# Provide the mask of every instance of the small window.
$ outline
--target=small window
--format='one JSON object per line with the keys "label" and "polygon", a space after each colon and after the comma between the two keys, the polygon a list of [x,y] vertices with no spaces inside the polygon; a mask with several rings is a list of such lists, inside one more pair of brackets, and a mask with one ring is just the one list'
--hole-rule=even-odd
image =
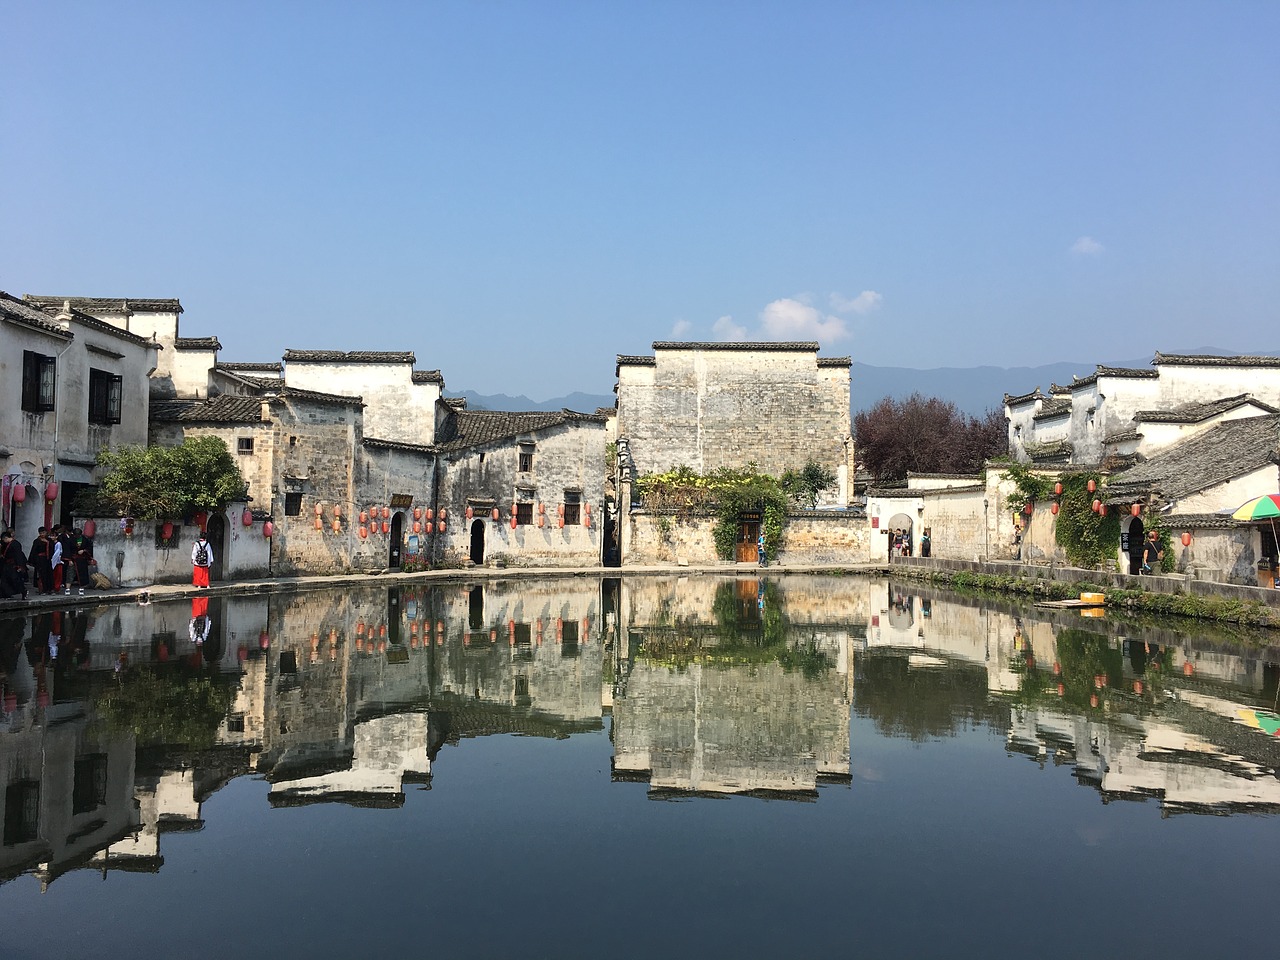
{"label": "small window", "polygon": [[565,495],[564,512],[564,522],[566,526],[581,524],[581,496],[579,493],[566,491]]}
{"label": "small window", "polygon": [[284,511],[286,516],[297,516],[301,515],[302,492],[286,492],[285,497],[285,506]]}
{"label": "small window", "polygon": [[107,754],[101,753],[84,756],[76,759],[74,764],[72,797],[73,803],[73,814],[82,814],[91,812],[106,804],[107,768]]}
{"label": "small window", "polygon": [[23,351],[22,409],[29,412],[45,412],[54,410],[56,358],[49,356],[41,355],[31,351]]}
{"label": "small window", "polygon": [[237,453],[241,455],[251,455],[254,451],[254,438],[250,437],[241,437],[237,439]]}
{"label": "small window", "polygon": [[534,448],[533,444],[520,444],[519,455],[518,470],[521,472],[528,472],[533,470],[533,460]]}
{"label": "small window", "polygon": [[516,519],[518,525],[528,525],[533,523],[533,502],[521,502],[516,504]]}
{"label": "small window", "polygon": [[6,789],[3,824],[3,844],[9,846],[38,840],[39,813],[40,809],[40,783],[34,780],[22,780],[8,785]]}
{"label": "small window", "polygon": [[89,402],[88,419],[90,423],[103,424],[117,424],[121,422],[121,402],[122,378],[118,375],[91,368],[89,382]]}

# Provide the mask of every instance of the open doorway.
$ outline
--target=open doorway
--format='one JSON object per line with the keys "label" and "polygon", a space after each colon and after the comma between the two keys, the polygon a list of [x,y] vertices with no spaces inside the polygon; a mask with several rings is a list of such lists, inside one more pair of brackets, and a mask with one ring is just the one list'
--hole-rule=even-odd
{"label": "open doorway", "polygon": [[470,550],[469,555],[472,562],[478,566],[483,565],[485,549],[485,525],[483,519],[475,518],[472,523],[470,530]]}
{"label": "open doorway", "polygon": [[894,515],[889,519],[886,529],[887,550],[889,559],[901,556],[913,556],[915,551],[914,534],[914,525],[911,517],[903,512]]}
{"label": "open doorway", "polygon": [[210,565],[209,572],[210,581],[219,581],[223,579],[227,525],[226,517],[220,512],[214,512],[208,516],[206,527],[207,538],[212,548],[212,557],[213,561]]}
{"label": "open doorway", "polygon": [[392,569],[400,569],[403,545],[403,513],[397,511],[391,520],[389,543],[388,567]]}

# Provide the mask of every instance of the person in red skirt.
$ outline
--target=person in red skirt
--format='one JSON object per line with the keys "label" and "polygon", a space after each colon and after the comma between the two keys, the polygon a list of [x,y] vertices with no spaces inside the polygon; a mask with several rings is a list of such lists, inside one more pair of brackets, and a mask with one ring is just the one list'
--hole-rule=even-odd
{"label": "person in red skirt", "polygon": [[212,545],[208,542],[206,532],[202,530],[192,550],[193,578],[193,585],[199,588],[209,588],[209,570],[214,558]]}

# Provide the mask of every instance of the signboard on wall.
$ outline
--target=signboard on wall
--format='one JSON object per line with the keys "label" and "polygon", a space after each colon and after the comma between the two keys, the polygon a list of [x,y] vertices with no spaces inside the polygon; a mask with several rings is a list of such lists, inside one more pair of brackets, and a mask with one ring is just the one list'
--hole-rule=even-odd
{"label": "signboard on wall", "polygon": [[411,507],[413,504],[413,494],[407,494],[399,493],[391,495],[390,502],[390,507],[394,509],[402,509]]}

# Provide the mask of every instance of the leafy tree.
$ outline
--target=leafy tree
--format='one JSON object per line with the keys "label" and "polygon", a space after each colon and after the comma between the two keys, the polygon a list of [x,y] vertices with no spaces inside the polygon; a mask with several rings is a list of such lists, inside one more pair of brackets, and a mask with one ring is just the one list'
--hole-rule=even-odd
{"label": "leafy tree", "polygon": [[246,484],[234,459],[221,439],[213,436],[187,437],[181,445],[174,447],[124,447],[117,450],[104,450],[98,460],[107,471],[99,487],[98,498],[100,503],[125,515],[145,520],[179,518],[197,510],[215,510],[244,495]]}
{"label": "leafy tree", "polygon": [[1007,432],[1003,415],[997,410],[989,410],[981,417],[965,416],[952,402],[915,393],[903,401],[885,396],[870,409],[857,414],[854,422],[859,458],[876,481],[905,479],[908,472],[977,473],[987,459],[1007,452]]}
{"label": "leafy tree", "polygon": [[781,479],[782,488],[787,494],[808,507],[816,507],[818,495],[836,482],[836,475],[822,465],[810,460],[801,471],[789,470],[785,471]]}

